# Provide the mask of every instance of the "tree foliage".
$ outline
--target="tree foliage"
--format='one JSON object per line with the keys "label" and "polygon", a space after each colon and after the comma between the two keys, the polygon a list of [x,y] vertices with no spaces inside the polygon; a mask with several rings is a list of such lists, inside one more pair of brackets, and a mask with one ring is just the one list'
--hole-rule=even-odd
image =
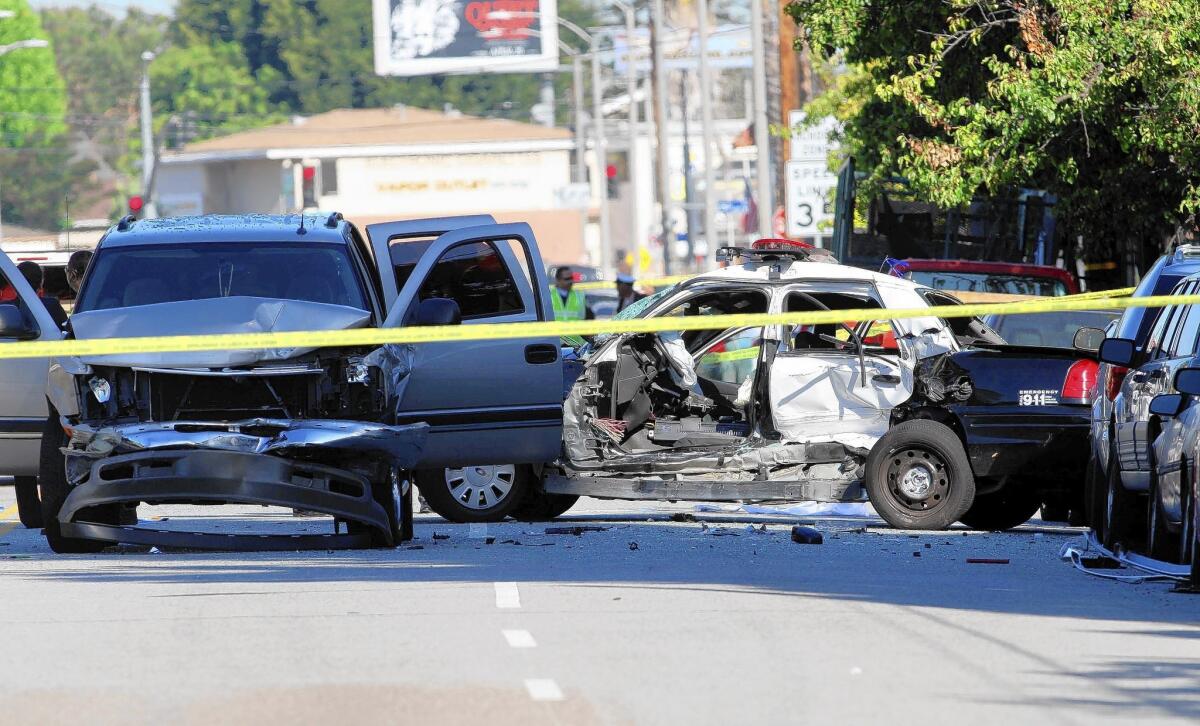
{"label": "tree foliage", "polygon": [[827,95],[813,104],[812,115],[832,112],[844,121],[846,147],[875,181],[899,173],[931,200],[946,206],[964,204],[977,194],[1003,194],[1018,186],[1046,189],[1061,197],[1060,214],[1073,234],[1083,234],[1093,257],[1103,257],[1129,240],[1160,240],[1188,213],[1200,209],[1200,148],[1194,142],[1200,130],[1200,15],[1195,0],[949,0],[933,3],[916,0],[793,0],[787,9],[804,28],[806,40],[817,53],[844,61],[849,71],[837,78]]}
{"label": "tree foliage", "polygon": [[[64,83],[56,68],[53,47],[14,49],[0,56],[0,146],[16,147],[54,136],[65,130],[66,95]],[[15,13],[12,17],[0,18],[0,47],[26,40],[47,38],[37,14],[31,10],[26,0],[0,0],[0,9]]]}

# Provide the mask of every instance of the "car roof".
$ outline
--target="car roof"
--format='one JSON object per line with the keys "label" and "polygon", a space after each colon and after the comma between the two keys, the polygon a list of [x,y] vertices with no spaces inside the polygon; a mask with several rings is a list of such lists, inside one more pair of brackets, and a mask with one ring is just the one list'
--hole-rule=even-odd
{"label": "car roof", "polygon": [[[151,245],[176,244],[192,245],[210,243],[248,242],[345,243],[346,221],[329,215],[301,214],[277,215],[247,214],[243,215],[216,215],[172,217],[134,221],[113,226],[103,237],[97,248]],[[330,227],[325,223],[332,220],[334,224]]]}

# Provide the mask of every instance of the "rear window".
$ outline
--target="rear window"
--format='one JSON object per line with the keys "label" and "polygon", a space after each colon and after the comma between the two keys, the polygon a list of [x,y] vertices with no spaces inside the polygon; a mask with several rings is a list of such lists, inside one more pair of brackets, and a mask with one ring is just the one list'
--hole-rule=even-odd
{"label": "rear window", "polygon": [[106,248],[97,253],[75,308],[78,312],[191,300],[246,296],[305,301],[346,306],[369,310],[362,287],[345,247],[335,244],[208,243],[197,245],[157,245]]}
{"label": "rear window", "polygon": [[1103,329],[1118,316],[1118,312],[1090,311],[1069,311],[1032,314],[996,316],[989,320],[991,327],[996,331],[1009,343],[1016,345],[1062,348],[1069,349],[1074,347],[1074,337],[1080,328],[1087,327]]}
{"label": "rear window", "polygon": [[908,275],[911,280],[939,290],[997,293],[1042,296],[1065,296],[1070,292],[1062,281],[1054,278],[991,273],[937,270],[915,270]]}

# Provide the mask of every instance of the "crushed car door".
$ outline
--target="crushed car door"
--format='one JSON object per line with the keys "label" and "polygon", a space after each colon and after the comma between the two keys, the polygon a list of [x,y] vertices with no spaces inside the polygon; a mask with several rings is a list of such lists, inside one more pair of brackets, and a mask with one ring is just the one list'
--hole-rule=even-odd
{"label": "crushed car door", "polygon": [[[44,358],[0,360],[0,475],[31,476],[37,474],[41,434],[47,417],[46,390],[48,361]],[[61,339],[62,334],[47,309],[7,255],[0,253],[0,345],[25,340],[51,341]]]}
{"label": "crushed car door", "polygon": [[[421,466],[461,466],[507,463],[541,463],[559,456],[561,445],[563,375],[558,337],[544,337],[504,340],[465,340],[415,345],[413,365],[398,410],[399,422],[425,421],[432,426]],[[422,300],[448,297],[458,304],[464,325],[552,320],[542,262],[532,230],[526,223],[470,226],[448,232],[430,243],[406,277],[384,326],[408,325]]]}
{"label": "crushed car door", "polygon": [[[775,428],[790,440],[827,439],[848,434],[864,434],[877,437],[886,431],[891,409],[909,399],[913,390],[913,354],[897,341],[891,322],[885,320],[843,325],[836,324],[792,327],[783,347],[771,363],[769,387],[771,410]],[[810,293],[792,292],[785,303],[787,311],[820,309],[879,307],[873,299],[834,293]]]}

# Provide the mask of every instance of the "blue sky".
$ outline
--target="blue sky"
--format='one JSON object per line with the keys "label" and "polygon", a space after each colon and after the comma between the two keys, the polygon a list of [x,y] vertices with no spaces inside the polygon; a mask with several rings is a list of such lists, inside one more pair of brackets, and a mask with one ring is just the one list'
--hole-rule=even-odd
{"label": "blue sky", "polygon": [[71,6],[82,6],[97,5],[109,10],[118,11],[134,6],[158,12],[169,12],[176,4],[175,0],[30,0],[30,5],[36,8]]}

